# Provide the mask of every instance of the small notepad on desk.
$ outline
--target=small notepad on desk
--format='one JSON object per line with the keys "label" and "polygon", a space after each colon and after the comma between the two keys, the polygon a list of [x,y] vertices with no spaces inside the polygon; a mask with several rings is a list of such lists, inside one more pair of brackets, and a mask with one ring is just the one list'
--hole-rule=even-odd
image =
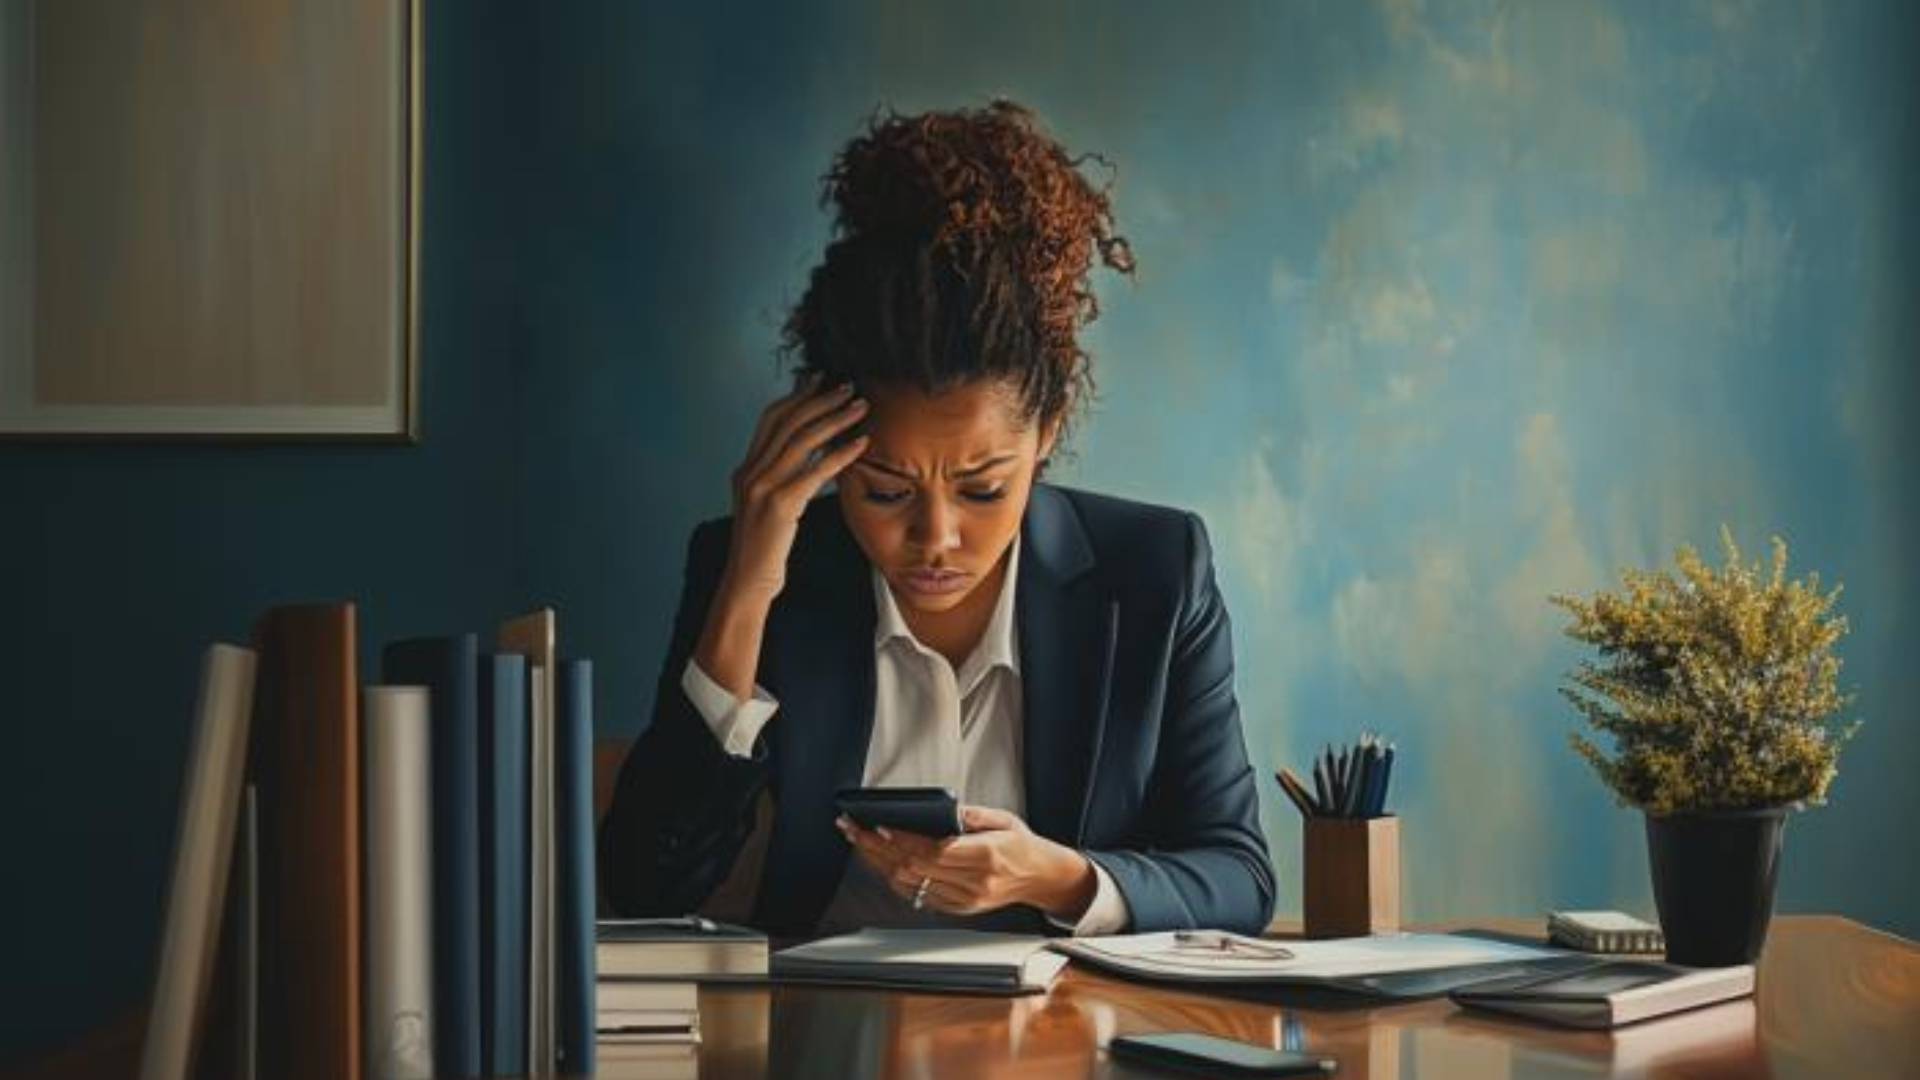
{"label": "small notepad on desk", "polygon": [[1552,943],[1586,952],[1601,953],[1663,953],[1665,948],[1661,927],[1617,911],[1554,911],[1548,915],[1548,937]]}
{"label": "small notepad on desk", "polygon": [[784,949],[771,957],[770,974],[775,981],[998,994],[1038,993],[1046,990],[1068,959],[1048,950],[1046,937],[961,930],[896,930],[868,929]]}
{"label": "small notepad on desk", "polygon": [[1754,989],[1754,968],[1749,965],[1721,968],[1694,969],[1650,961],[1600,960],[1583,969],[1530,980],[1516,980],[1464,988],[1450,994],[1456,1004],[1582,1028],[1609,1028],[1751,995]]}

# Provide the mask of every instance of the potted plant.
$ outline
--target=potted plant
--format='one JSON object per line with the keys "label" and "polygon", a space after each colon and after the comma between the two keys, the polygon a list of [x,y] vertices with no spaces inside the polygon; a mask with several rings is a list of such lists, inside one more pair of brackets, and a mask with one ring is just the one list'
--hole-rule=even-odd
{"label": "potted plant", "polygon": [[1833,648],[1848,626],[1833,610],[1841,588],[1822,593],[1817,573],[1799,581],[1786,578],[1787,546],[1775,536],[1770,571],[1744,562],[1729,530],[1721,527],[1725,563],[1716,570],[1684,544],[1675,552],[1678,572],[1625,570],[1621,592],[1598,591],[1591,599],[1551,597],[1574,618],[1565,633],[1598,649],[1598,659],[1583,661],[1560,690],[1594,729],[1613,738],[1612,755],[1576,731],[1571,741],[1623,803],[1644,810],[1656,904],[1672,961],[1701,967],[1752,962],[1761,950],[1770,916],[1786,811],[1821,804],[1836,773],[1838,751],[1858,726],[1836,718],[1852,699],[1836,687],[1840,664]]}

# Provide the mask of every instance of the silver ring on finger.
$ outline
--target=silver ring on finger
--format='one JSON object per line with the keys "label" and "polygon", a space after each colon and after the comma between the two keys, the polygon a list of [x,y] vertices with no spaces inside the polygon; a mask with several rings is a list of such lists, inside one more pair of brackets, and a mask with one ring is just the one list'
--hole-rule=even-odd
{"label": "silver ring on finger", "polygon": [[930,877],[923,877],[913,893],[911,899],[911,906],[916,912],[924,909],[926,896],[931,883]]}

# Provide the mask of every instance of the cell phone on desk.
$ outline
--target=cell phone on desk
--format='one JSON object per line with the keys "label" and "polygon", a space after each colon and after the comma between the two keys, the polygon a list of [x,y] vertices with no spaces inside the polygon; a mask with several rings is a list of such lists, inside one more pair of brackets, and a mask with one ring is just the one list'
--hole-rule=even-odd
{"label": "cell phone on desk", "polygon": [[1183,1073],[1256,1078],[1332,1075],[1337,1068],[1337,1062],[1320,1056],[1262,1046],[1205,1034],[1178,1032],[1115,1036],[1107,1047],[1113,1059],[1155,1066]]}
{"label": "cell phone on desk", "polygon": [[957,799],[950,790],[934,787],[866,787],[840,790],[834,801],[839,811],[868,830],[883,827],[938,838],[957,836],[963,832]]}

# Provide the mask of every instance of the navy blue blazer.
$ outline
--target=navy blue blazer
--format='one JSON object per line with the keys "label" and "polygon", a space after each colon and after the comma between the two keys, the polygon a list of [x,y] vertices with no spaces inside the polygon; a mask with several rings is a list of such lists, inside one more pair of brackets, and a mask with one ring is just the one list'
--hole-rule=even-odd
{"label": "navy blue blazer", "polygon": [[[1234,690],[1229,618],[1217,586],[1205,527],[1194,514],[1038,483],[1025,510],[1015,611],[1022,676],[1026,818],[1033,831],[1084,852],[1108,872],[1127,902],[1133,932],[1199,926],[1257,933],[1270,921],[1276,879],[1258,820],[1256,780],[1245,749]],[[690,539],[683,590],[650,724],[625,759],[599,838],[599,880],[613,909],[624,916],[675,915],[695,910],[726,876],[754,825],[757,796],[770,786],[775,806],[752,921],[775,936],[809,935],[837,889],[851,850],[834,826],[834,792],[860,784],[875,711],[874,605],[867,562],[848,530],[833,495],[810,503],[790,555],[786,586],[770,611],[756,678],[781,704],[747,759],[727,755],[680,687],[681,673],[697,642],[730,545],[730,518],[702,523]]]}

